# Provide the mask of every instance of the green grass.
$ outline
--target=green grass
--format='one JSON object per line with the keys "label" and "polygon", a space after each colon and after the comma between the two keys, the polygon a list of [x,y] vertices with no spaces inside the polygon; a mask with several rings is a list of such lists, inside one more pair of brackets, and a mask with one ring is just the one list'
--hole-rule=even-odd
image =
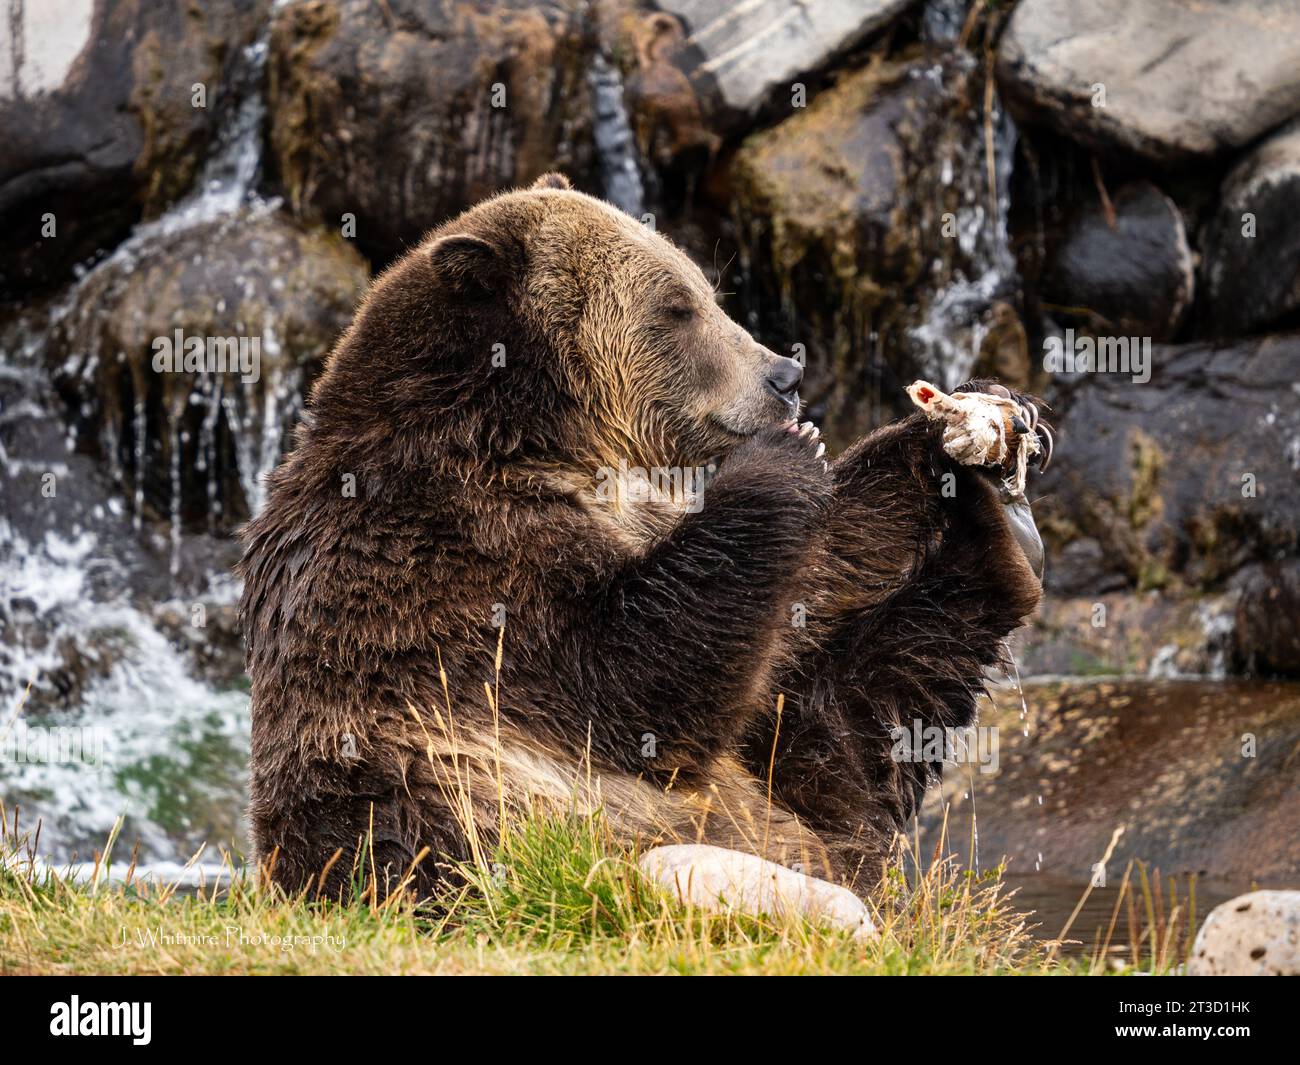
{"label": "green grass", "polygon": [[[531,812],[515,819],[494,852],[463,868],[465,885],[422,905],[401,894],[382,905],[363,900],[344,905],[289,896],[248,876],[195,892],[123,876],[110,877],[111,861],[101,860],[97,875],[75,882],[32,861],[32,840],[6,831],[0,857],[0,973],[180,974],[495,973],[506,974],[1065,974],[1109,971],[1113,964],[1061,955],[1055,945],[1036,940],[997,871],[977,877],[942,861],[919,873],[915,850],[903,846],[872,904],[880,935],[867,945],[796,919],[777,920],[687,909],[639,877],[634,853],[615,842],[600,816]],[[1176,944],[1145,964],[1138,944],[1138,965],[1148,971],[1171,971],[1182,950]]]}

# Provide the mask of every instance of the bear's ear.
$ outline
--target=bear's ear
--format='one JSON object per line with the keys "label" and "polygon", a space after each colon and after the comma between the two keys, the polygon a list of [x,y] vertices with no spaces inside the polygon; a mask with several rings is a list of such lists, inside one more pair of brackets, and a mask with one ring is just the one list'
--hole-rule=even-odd
{"label": "bear's ear", "polygon": [[455,290],[471,295],[484,296],[489,295],[498,288],[504,268],[500,253],[490,242],[474,235],[459,233],[442,237],[435,241],[428,251],[429,260],[440,280]]}
{"label": "bear's ear", "polygon": [[571,190],[572,186],[568,178],[559,172],[550,172],[539,177],[530,188],[535,189],[548,189]]}

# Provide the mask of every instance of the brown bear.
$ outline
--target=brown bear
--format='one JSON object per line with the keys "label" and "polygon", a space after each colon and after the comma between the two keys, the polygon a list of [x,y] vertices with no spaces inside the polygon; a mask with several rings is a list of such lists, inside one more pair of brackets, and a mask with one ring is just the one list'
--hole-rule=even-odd
{"label": "brown bear", "polygon": [[891,757],[892,729],[970,724],[985,669],[1040,596],[1032,521],[1010,521],[994,476],[949,457],[941,424],[917,413],[861,439],[828,466],[814,428],[796,424],[801,366],[762,347],[718,308],[711,285],[684,253],[640,223],[549,174],[530,189],[498,195],[446,223],[375,280],[313,389],[295,447],[269,479],[266,508],[245,529],[243,616],[252,686],[251,826],[256,855],[283,887],[342,894],[356,881],[356,855],[384,892],[401,877],[425,894],[482,839],[491,842],[506,802],[572,801],[580,788],[629,839],[703,841],[795,864],[866,889],[938,767]]}

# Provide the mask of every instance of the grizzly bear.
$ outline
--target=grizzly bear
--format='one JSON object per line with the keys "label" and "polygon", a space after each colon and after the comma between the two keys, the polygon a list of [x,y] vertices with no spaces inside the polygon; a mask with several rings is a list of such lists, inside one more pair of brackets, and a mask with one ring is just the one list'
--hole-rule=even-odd
{"label": "grizzly bear", "polygon": [[890,757],[895,728],[969,725],[987,666],[999,662],[1004,639],[1038,603],[1033,520],[1010,521],[996,474],[957,462],[943,449],[942,426],[919,412],[872,433],[829,462],[811,424],[797,424],[802,366],[761,346],[721,311],[706,277],[679,249],[636,220],[548,175],[530,189],[498,195],[444,224],[375,280],[312,390],[294,448],[269,478],[266,507],[244,530],[242,613],[252,682],[251,827],[256,857],[279,885],[337,896],[352,889],[358,868],[384,892],[400,882],[426,895],[499,830],[505,808],[538,800],[598,804],[616,830],[640,844],[689,840],[747,852],[869,890],[896,832],[912,814],[938,766]]}

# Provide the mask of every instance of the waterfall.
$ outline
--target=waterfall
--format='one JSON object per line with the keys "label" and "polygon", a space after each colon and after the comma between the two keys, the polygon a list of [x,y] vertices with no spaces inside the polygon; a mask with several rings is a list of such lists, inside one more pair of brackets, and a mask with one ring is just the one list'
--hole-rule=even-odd
{"label": "waterfall", "polygon": [[140,253],[146,251],[157,240],[227,216],[245,206],[264,209],[278,207],[278,202],[263,201],[254,190],[262,162],[262,127],[267,113],[263,85],[269,49],[270,21],[265,23],[254,42],[243,49],[233,71],[229,91],[235,103],[225,108],[215,136],[215,148],[204,164],[192,190],[157,219],[137,226],[129,238],[104,260],[94,266],[92,273],[114,266],[130,265]]}
{"label": "waterfall", "polygon": [[[124,594],[101,598],[94,586],[107,578],[102,568],[118,566],[99,537],[87,527],[63,535],[50,531],[34,542],[7,519],[0,519],[0,609],[9,632],[0,653],[0,682],[5,694],[0,732],[0,783],[8,806],[22,805],[26,824],[42,819],[41,853],[68,860],[74,852],[86,857],[102,846],[117,817],[126,816],[126,840],[140,839],[142,858],[169,857],[206,839],[204,818],[221,806],[236,818],[242,802],[243,760],[248,741],[247,698],[241,691],[217,692],[191,675],[191,666],[153,619]],[[29,683],[53,678],[56,687],[82,671],[95,675],[77,694],[76,710],[30,711],[23,698]]]}
{"label": "waterfall", "polygon": [[987,154],[989,148],[982,127],[955,150],[956,157],[943,160],[944,184],[960,183],[961,208],[956,217],[956,237],[961,259],[949,282],[932,295],[922,321],[908,332],[922,366],[948,390],[969,379],[988,329],[983,317],[996,299],[1012,297],[1018,286],[1017,264],[1010,242],[1008,223],[1011,181],[1018,130],[995,97],[992,115],[993,190],[990,196]]}
{"label": "waterfall", "polygon": [[645,192],[637,160],[637,152],[624,101],[623,84],[618,71],[602,53],[596,51],[588,75],[595,111],[594,137],[603,185],[604,198],[630,215],[639,219],[644,211]]}
{"label": "waterfall", "polygon": [[[43,372],[21,360],[26,349],[6,342],[3,350],[16,356],[0,366],[0,633],[0,790],[8,807],[22,806],[26,825],[42,818],[42,853],[66,859],[75,851],[86,857],[102,843],[118,817],[125,814],[129,839],[140,838],[144,857],[176,855],[178,840],[187,847],[212,809],[225,808],[230,829],[242,805],[242,753],[247,747],[247,696],[240,690],[220,691],[194,677],[191,663],[158,621],[161,614],[193,619],[196,604],[169,595],[155,559],[136,536],[128,506],[87,457],[74,453]],[[207,612],[233,603],[231,583],[214,577],[196,598]],[[151,580],[148,597],[135,594]]]}
{"label": "waterfall", "polygon": [[[48,333],[59,327],[80,304],[83,293],[94,283],[106,283],[106,294],[113,294],[135,269],[176,237],[199,226],[223,222],[252,221],[279,209],[279,199],[264,199],[255,191],[262,160],[262,132],[266,111],[263,85],[269,49],[270,21],[266,21],[253,43],[243,48],[233,70],[213,148],[190,192],[158,218],[140,225],[109,255],[84,272],[51,314]],[[271,399],[259,416],[253,390],[243,387],[241,395],[232,395],[229,383],[214,375],[202,374],[187,402],[203,407],[206,413],[196,468],[209,473],[208,498],[215,519],[220,507],[216,452],[217,441],[216,422],[224,416],[235,441],[239,478],[248,508],[255,513],[261,501],[260,479],[278,462],[278,422],[275,447],[244,447],[244,437],[251,432],[261,441],[267,434],[266,413],[293,413],[295,397],[280,396],[286,386],[299,387],[302,381],[281,382],[272,357],[272,377],[264,382],[263,394]],[[138,530],[143,506],[142,470],[148,453],[147,424],[142,396],[136,396],[133,467],[135,520]],[[114,354],[97,350],[97,342],[91,337],[72,371],[83,373]],[[167,420],[174,437],[168,440],[168,455],[178,452],[178,419],[169,411]],[[180,508],[172,505],[172,543],[180,545]],[[176,570],[177,558],[173,551],[171,569]],[[116,465],[117,455],[109,455],[109,462]],[[79,338],[87,331],[73,330]]]}
{"label": "waterfall", "polygon": [[278,208],[256,194],[266,104],[262,90],[269,45],[270,21],[236,60],[212,149],[191,192],[160,217],[137,226],[127,240],[96,264],[80,269],[70,289],[42,316],[36,310],[6,330],[0,347],[0,634],[0,790],[9,808],[21,804],[25,825],[42,819],[41,853],[60,861],[101,848],[117,817],[126,816],[123,840],[140,840],[142,861],[186,858],[205,840],[228,843],[241,835],[248,730],[247,693],[200,679],[185,645],[210,641],[209,614],[231,609],[239,590],[226,573],[227,558],[212,558],[209,572],[181,591],[180,414],[187,404],[202,409],[196,467],[207,475],[209,505],[219,505],[216,460],[223,416],[236,443],[239,480],[251,509],[261,503],[261,476],[279,460],[280,421],[300,402],[301,378],[277,374],[279,338],[267,328],[271,372],[262,382],[261,410],[247,387],[208,373],[166,411],[172,491],[169,536],[143,526],[143,465],[149,460],[144,397],[138,386],[128,415],[134,424],[134,491],[124,500],[118,442],[110,428],[105,441],[115,485],[77,450],[51,383],[44,350],[58,327],[69,328],[87,347],[76,360],[83,375],[118,353],[103,350],[73,316],[92,282],[105,284],[108,294],[166,241],[195,227],[229,219],[233,225]]}

